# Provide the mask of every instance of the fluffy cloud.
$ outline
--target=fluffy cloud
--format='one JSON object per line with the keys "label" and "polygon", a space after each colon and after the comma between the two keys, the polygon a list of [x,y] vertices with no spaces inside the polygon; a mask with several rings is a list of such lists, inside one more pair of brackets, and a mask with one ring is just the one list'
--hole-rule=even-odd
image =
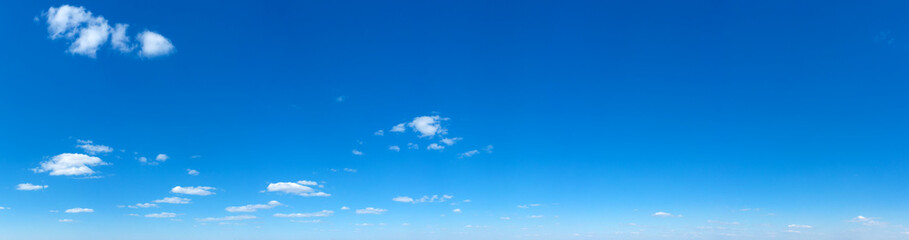
{"label": "fluffy cloud", "polygon": [[652,214],[652,216],[661,217],[682,217],[682,215],[676,215],[666,212],[656,212]]}
{"label": "fluffy cloud", "polygon": [[90,213],[94,212],[94,210],[89,208],[71,208],[73,209],[69,209],[65,210],[65,213]]}
{"label": "fluffy cloud", "polygon": [[271,192],[280,192],[302,196],[307,197],[327,197],[331,195],[323,192],[316,192],[313,188],[303,185],[308,185],[315,182],[305,181],[291,182],[284,182],[270,183],[267,187],[266,191]]}
{"label": "fluffy cloud", "polygon": [[147,31],[147,30],[137,35],[137,40],[142,44],[138,55],[145,57],[150,58],[167,55],[174,51],[174,47],[170,40],[159,34],[155,32]]}
{"label": "fluffy cloud", "polygon": [[459,157],[463,158],[468,157],[472,157],[472,156],[477,154],[480,152],[477,150],[472,150],[460,154]]}
{"label": "fluffy cloud", "polygon": [[389,150],[398,152],[402,149],[400,147],[396,145],[391,145],[393,146],[389,146],[388,150],[389,148]]}
{"label": "fluffy cloud", "polygon": [[373,214],[378,215],[383,213],[387,211],[386,209],[381,209],[370,207],[368,207],[364,209],[357,209],[356,212],[358,214]]}
{"label": "fluffy cloud", "polygon": [[[126,53],[131,52],[135,47],[127,35],[128,24],[116,24],[112,28],[103,16],[96,16],[83,7],[76,7],[68,5],[63,5],[59,7],[50,7],[43,15],[47,24],[51,39],[66,39],[70,45],[68,52],[95,58],[99,48],[110,40],[113,49]],[[137,35],[141,48],[139,55],[145,57],[153,57],[166,55],[172,52],[174,47],[168,39],[156,33],[147,30]]]}
{"label": "fluffy cloud", "polygon": [[36,185],[29,183],[20,183],[22,184],[18,184],[16,188],[17,190],[26,191],[31,191],[44,189],[48,188],[48,185]]}
{"label": "fluffy cloud", "polygon": [[424,196],[418,199],[414,199],[410,197],[404,196],[399,196],[392,199],[392,201],[400,202],[405,203],[423,203],[444,202],[454,197],[450,195],[444,195],[440,196],[438,195],[434,195],[432,196]]}
{"label": "fluffy cloud", "polygon": [[196,220],[201,222],[214,221],[236,221],[253,219],[257,218],[256,216],[248,215],[240,215],[236,216],[229,216],[218,218],[211,217],[200,219],[196,219]]}
{"label": "fluffy cloud", "polygon": [[95,173],[90,167],[103,165],[107,165],[107,163],[103,162],[100,158],[83,154],[73,153],[63,153],[65,154],[60,154],[53,157],[48,161],[42,162],[40,167],[32,170],[39,173],[48,172],[52,176],[61,176],[90,175]]}
{"label": "fluffy cloud", "polygon": [[426,148],[429,150],[441,150],[445,148],[445,147],[436,143],[432,143]]}
{"label": "fluffy cloud", "polygon": [[77,147],[81,148],[87,153],[91,155],[95,155],[101,153],[108,153],[114,151],[111,147],[103,145],[96,145],[90,140],[77,140],[77,142],[81,145],[77,145]]}
{"label": "fluffy cloud", "polygon": [[173,188],[172,187],[171,192],[181,194],[194,195],[205,196],[214,194],[216,193],[210,191],[215,189],[216,188],[205,186],[189,187],[185,187],[177,186]]}
{"label": "fluffy cloud", "polygon": [[158,154],[155,159],[157,161],[163,162],[167,160],[168,159],[170,158],[165,154]]}
{"label": "fluffy cloud", "polygon": [[452,212],[456,213],[460,213],[463,211],[460,209],[453,209]]}
{"label": "fluffy cloud", "polygon": [[352,149],[352,154],[356,155],[360,156],[358,155],[363,155],[363,152],[362,152],[358,150],[354,149],[353,151]]}
{"label": "fluffy cloud", "polygon": [[343,206],[339,209],[344,210],[349,210],[350,208],[346,206]]}
{"label": "fluffy cloud", "polygon": [[441,126],[441,121],[449,120],[446,118],[442,118],[439,116],[421,116],[415,118],[410,122],[406,125],[410,127],[416,132],[421,133],[420,137],[432,137],[438,134],[444,134],[448,131]]}
{"label": "fluffy cloud", "polygon": [[274,217],[291,218],[295,218],[322,217],[327,217],[333,215],[334,212],[330,210],[322,210],[322,211],[310,213],[292,213],[286,214],[278,213],[273,215]]}
{"label": "fluffy cloud", "polygon": [[445,138],[439,141],[449,146],[453,145],[458,141],[462,140],[462,138],[460,137],[457,137],[453,138]]}
{"label": "fluffy cloud", "polygon": [[187,174],[189,175],[196,176],[200,174],[197,170],[191,169],[187,169]]}
{"label": "fluffy cloud", "polygon": [[162,199],[161,199],[153,201],[153,202],[158,203],[180,204],[189,204],[191,200],[191,199],[186,198],[174,197],[167,197]]}
{"label": "fluffy cloud", "polygon": [[384,131],[383,130],[379,130],[375,132],[374,135],[378,136],[382,136],[384,135]]}
{"label": "fluffy cloud", "polygon": [[260,209],[271,209],[277,206],[283,205],[279,201],[273,201],[275,200],[271,201],[266,204],[253,204],[242,206],[235,206],[227,207],[225,210],[229,212],[254,212]]}
{"label": "fluffy cloud", "polygon": [[401,123],[396,125],[391,128],[390,132],[404,132],[405,130],[405,124],[403,123]]}
{"label": "fluffy cloud", "polygon": [[145,217],[150,218],[173,218],[177,216],[177,214],[176,213],[168,212],[160,212],[162,213],[158,213],[146,214]]}

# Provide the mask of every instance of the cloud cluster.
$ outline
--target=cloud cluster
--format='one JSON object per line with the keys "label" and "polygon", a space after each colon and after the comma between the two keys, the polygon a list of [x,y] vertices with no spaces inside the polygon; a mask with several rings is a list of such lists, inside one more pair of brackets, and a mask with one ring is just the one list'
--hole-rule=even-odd
{"label": "cloud cluster", "polygon": [[206,196],[216,194],[210,190],[215,190],[215,188],[206,186],[187,187],[177,186],[173,188],[172,188],[171,192],[174,193],[190,195]]}
{"label": "cloud cluster", "polygon": [[242,206],[235,206],[227,207],[225,210],[229,212],[254,212],[260,209],[271,209],[277,206],[283,205],[280,202],[276,201],[272,200],[274,201],[270,201],[266,204],[253,204]]}
{"label": "cloud cluster", "polygon": [[271,183],[267,186],[266,191],[269,192],[280,192],[284,193],[293,194],[306,197],[327,197],[331,195],[324,192],[314,190],[311,186],[317,185],[318,184],[312,181],[301,180],[303,181],[291,182],[283,182]]}
{"label": "cloud cluster", "polygon": [[438,195],[434,195],[432,196],[424,196],[418,199],[410,198],[412,197],[403,196],[399,196],[392,199],[392,201],[406,203],[423,203],[444,202],[454,197],[451,195],[444,195],[440,196]]}
{"label": "cloud cluster", "polygon": [[32,191],[44,189],[48,188],[48,185],[36,185],[29,183],[22,183],[17,185],[16,190],[25,191]]}
{"label": "cloud cluster", "polygon": [[89,167],[108,165],[107,163],[103,162],[100,158],[83,154],[75,153],[63,153],[65,154],[60,154],[53,157],[49,160],[40,163],[40,167],[34,169],[32,170],[38,173],[48,172],[52,176],[65,176],[90,175],[96,172]]}
{"label": "cloud cluster", "polygon": [[128,24],[116,24],[112,27],[103,16],[97,16],[83,7],[78,7],[67,5],[62,5],[58,7],[51,7],[42,15],[47,25],[50,39],[66,39],[70,45],[67,51],[73,54],[95,58],[99,49],[109,41],[112,49],[116,50],[122,53],[130,53],[138,47],[138,56],[149,58],[167,55],[174,51],[174,47],[170,40],[155,32],[145,30],[136,35],[136,44],[127,35]]}

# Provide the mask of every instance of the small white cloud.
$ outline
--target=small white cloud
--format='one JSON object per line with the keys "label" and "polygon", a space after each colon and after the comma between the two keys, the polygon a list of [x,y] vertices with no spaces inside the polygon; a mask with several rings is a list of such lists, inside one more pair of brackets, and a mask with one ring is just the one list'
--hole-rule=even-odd
{"label": "small white cloud", "polygon": [[544,217],[544,215],[530,215],[532,216],[528,216],[528,218],[535,219],[539,219]]}
{"label": "small white cloud", "polygon": [[127,24],[116,24],[111,34],[111,44],[114,49],[124,53],[127,53],[132,51],[134,47],[130,45],[130,38],[126,35],[126,31],[129,25]]}
{"label": "small white cloud", "polygon": [[448,131],[441,126],[441,121],[447,120],[447,118],[443,118],[439,116],[421,116],[415,118],[410,122],[406,125],[410,127],[416,132],[420,132],[420,137],[432,137],[438,134],[444,134]]}
{"label": "small white cloud", "polygon": [[419,147],[419,145],[414,143],[408,143],[408,149],[418,149]]}
{"label": "small white cloud", "polygon": [[867,226],[873,226],[885,224],[881,222],[875,220],[876,218],[860,216],[856,217],[849,221],[852,222],[860,223]]}
{"label": "small white cloud", "polygon": [[160,212],[162,213],[158,213],[146,214],[145,217],[150,218],[173,218],[177,216],[177,214],[176,213],[168,212]]}
{"label": "small white cloud", "polygon": [[463,211],[460,209],[453,209],[452,212],[456,213],[460,213]]}
{"label": "small white cloud", "polygon": [[327,197],[331,195],[329,194],[315,191],[313,188],[303,185],[298,182],[279,182],[275,183],[270,183],[267,187],[266,191],[271,192],[280,192],[284,193],[293,194],[306,197]]}
{"label": "small white cloud", "polygon": [[159,34],[155,32],[147,31],[147,30],[137,35],[137,39],[140,43],[140,48],[139,55],[145,57],[150,58],[162,56],[170,54],[174,51],[174,47],[170,40]]}
{"label": "small white cloud", "polygon": [[356,173],[357,171],[356,169],[348,168],[344,168],[343,171],[352,173]]}
{"label": "small white cloud", "polygon": [[301,180],[296,182],[298,183],[298,184],[310,186],[314,186],[318,185],[318,183],[314,181],[305,180]]}
{"label": "small white cloud", "polygon": [[396,145],[392,145],[391,147],[390,145],[388,149],[392,151],[398,152],[402,149],[400,147]]}
{"label": "small white cloud", "polygon": [[676,215],[666,212],[656,212],[652,214],[652,216],[661,217],[682,217],[682,215]]}
{"label": "small white cloud", "polygon": [[441,150],[445,148],[445,147],[436,143],[432,143],[426,148],[429,150]]}
{"label": "small white cloud", "polygon": [[94,212],[94,210],[89,208],[73,208],[65,210],[65,213],[90,213]]}
{"label": "small white cloud", "polygon": [[161,199],[153,201],[153,202],[158,203],[180,204],[189,204],[191,200],[191,199],[186,198],[174,197],[167,197],[162,199]]}
{"label": "small white cloud", "polygon": [[403,123],[401,123],[396,125],[391,128],[390,132],[404,132],[405,130],[405,124]]}
{"label": "small white cloud", "polygon": [[248,215],[239,215],[235,216],[229,216],[217,218],[211,217],[199,219],[195,219],[200,222],[219,221],[237,221],[253,219],[257,218],[256,216]]}
{"label": "small white cloud", "polygon": [[235,206],[227,207],[225,210],[229,212],[254,212],[261,209],[271,209],[277,206],[283,205],[280,202],[276,201],[271,201],[266,204],[253,204],[242,206]]}
{"label": "small white cloud", "polygon": [[808,229],[813,228],[813,226],[807,225],[793,224],[791,224],[786,227],[791,228],[803,228]]}
{"label": "small white cloud", "polygon": [[384,131],[383,130],[379,130],[375,132],[374,135],[378,136],[382,136],[384,135]]}
{"label": "small white cloud", "polygon": [[487,152],[488,153],[492,153],[493,147],[493,145],[490,145],[486,146],[483,150]]}
{"label": "small white cloud", "polygon": [[441,140],[439,141],[449,146],[453,145],[458,141],[462,140],[462,138],[460,137],[457,137],[453,138],[444,138]]}
{"label": "small white cloud", "polygon": [[113,148],[103,145],[96,145],[90,140],[77,140],[77,142],[81,144],[76,146],[79,148],[82,148],[85,152],[91,155],[95,155],[101,153],[108,153],[113,151]]}
{"label": "small white cloud", "polygon": [[360,156],[358,155],[363,155],[363,152],[362,152],[358,150],[354,149],[353,151],[352,149],[352,154],[356,155]]}
{"label": "small white cloud", "polygon": [[165,154],[158,154],[155,159],[157,161],[163,162],[169,159],[169,157]]}
{"label": "small white cloud", "polygon": [[344,210],[349,210],[350,208],[346,206],[343,206],[339,209]]}
{"label": "small white cloud", "polygon": [[68,223],[73,222],[75,221],[72,219],[59,219],[58,222]]}
{"label": "small white cloud", "polygon": [[146,208],[157,207],[157,205],[152,203],[138,203],[138,204],[126,206],[129,208]]}
{"label": "small white cloud", "polygon": [[173,193],[192,195],[205,196],[214,194],[216,194],[210,190],[215,190],[215,188],[206,186],[187,187],[177,186],[171,189],[172,194]]}
{"label": "small white cloud", "polygon": [[511,218],[509,217],[501,217],[498,219],[505,220],[511,220]]}
{"label": "small white cloud", "polygon": [[368,207],[364,209],[357,209],[356,212],[358,214],[373,214],[378,215],[383,213],[387,211],[386,209],[382,209],[370,207]]}
{"label": "small white cloud", "polygon": [[322,210],[322,211],[310,213],[291,213],[287,214],[279,213],[273,215],[274,217],[291,218],[299,218],[320,217],[327,217],[333,215],[334,212],[330,210]]}
{"label": "small white cloud", "polygon": [[137,158],[138,161],[142,163],[147,163],[148,161],[149,160],[145,157],[141,157]]}
{"label": "small white cloud", "polygon": [[519,205],[516,207],[520,208],[524,208],[537,207],[541,206],[541,204],[525,204],[523,205]]}
{"label": "small white cloud", "polygon": [[60,154],[53,157],[49,160],[41,163],[40,167],[34,169],[32,170],[38,173],[47,172],[49,171],[51,176],[61,176],[90,175],[96,173],[89,167],[107,165],[107,163],[102,161],[100,158],[83,154],[73,153],[63,153],[65,154]]}
{"label": "small white cloud", "polygon": [[22,183],[17,185],[16,189],[22,191],[32,191],[44,189],[48,188],[48,185],[36,185],[29,183]]}
{"label": "small white cloud", "polygon": [[467,157],[471,157],[479,153],[479,151],[477,150],[472,150],[460,154],[459,157],[463,158]]}
{"label": "small white cloud", "polygon": [[414,201],[415,200],[409,197],[403,196],[399,196],[392,199],[392,201],[407,203],[413,203]]}
{"label": "small white cloud", "polygon": [[196,176],[200,174],[201,173],[196,170],[192,169],[187,169],[187,174],[189,175]]}
{"label": "small white cloud", "polygon": [[416,199],[410,197],[404,196],[399,196],[392,199],[393,201],[405,203],[427,203],[440,202],[444,202],[453,198],[453,196],[451,195],[443,195],[439,196],[439,195],[426,196],[424,195],[423,197]]}

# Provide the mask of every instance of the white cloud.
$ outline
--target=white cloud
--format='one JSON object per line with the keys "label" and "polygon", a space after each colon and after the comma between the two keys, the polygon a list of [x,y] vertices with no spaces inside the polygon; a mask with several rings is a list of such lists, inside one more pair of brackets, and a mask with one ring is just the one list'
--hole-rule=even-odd
{"label": "white cloud", "polygon": [[419,147],[419,145],[414,143],[408,143],[408,149],[418,149]]}
{"label": "white cloud", "polygon": [[274,217],[291,218],[299,218],[320,217],[325,217],[332,216],[334,212],[330,210],[322,210],[322,211],[310,213],[291,213],[287,214],[279,213],[273,215]]}
{"label": "white cloud", "polygon": [[111,44],[114,49],[124,53],[127,53],[132,51],[134,47],[130,45],[130,38],[126,35],[126,31],[129,25],[127,24],[119,24],[119,23],[115,25],[111,34]]}
{"label": "white cloud", "polygon": [[74,222],[74,220],[72,219],[59,219],[58,222],[68,223],[70,222]]}
{"label": "white cloud", "polygon": [[360,156],[358,155],[363,155],[363,152],[362,152],[358,150],[354,149],[353,151],[352,149],[352,154],[356,155]]}
{"label": "white cloud", "polygon": [[[270,183],[267,187],[266,191],[271,192],[280,192],[302,196],[307,197],[327,197],[331,195],[323,192],[316,192],[313,188],[303,185],[298,182],[278,182],[276,183]],[[307,181],[300,181],[305,183]]]}
{"label": "white cloud", "polygon": [[266,204],[253,204],[242,206],[235,206],[227,207],[225,210],[229,212],[254,212],[260,209],[271,209],[277,206],[283,205],[279,201],[273,201],[275,200],[271,201]]}
{"label": "white cloud", "polygon": [[150,31],[146,31],[142,32],[137,35],[137,38],[140,43],[140,48],[139,55],[145,57],[150,58],[167,55],[174,51],[174,47],[170,40],[159,34],[155,32]]}
{"label": "white cloud", "polygon": [[449,146],[453,145],[458,141],[462,140],[462,138],[460,137],[457,137],[453,138],[445,138],[439,141]]}
{"label": "white cloud", "polygon": [[480,152],[477,150],[472,150],[460,154],[459,156],[462,158],[467,157],[472,157],[472,156],[477,154]]}
{"label": "white cloud", "polygon": [[147,163],[148,161],[149,160],[145,157],[141,157],[137,158],[138,161],[142,163]]}
{"label": "white cloud", "polygon": [[48,185],[36,185],[29,183],[20,183],[22,184],[18,184],[16,188],[17,190],[26,191],[31,191],[44,189],[48,188]]}
{"label": "white cloud", "polygon": [[107,163],[103,162],[100,158],[83,154],[73,153],[63,153],[65,154],[60,154],[53,157],[48,161],[42,162],[40,167],[32,170],[39,173],[40,173],[49,171],[51,176],[58,176],[62,175],[66,176],[83,175],[90,175],[95,173],[90,167],[103,165],[107,165]]}
{"label": "white cloud", "polygon": [[137,203],[139,204],[131,205],[130,205],[126,207],[133,208],[146,208],[157,207],[157,205],[152,203]]}
{"label": "white cloud", "polygon": [[432,143],[426,148],[429,150],[441,150],[445,148],[445,147],[436,143]]}
{"label": "white cloud", "polygon": [[0,207],[0,210],[5,210],[10,209],[5,207]]}
{"label": "white cloud", "polygon": [[215,189],[216,188],[206,186],[186,187],[177,186],[173,188],[172,187],[171,192],[181,194],[193,195],[204,196],[215,194],[216,193],[210,191]]}
{"label": "white cloud", "polygon": [[509,217],[501,217],[498,219],[505,220],[511,220],[511,218]]}
{"label": "white cloud", "polygon": [[525,208],[536,207],[541,206],[541,204],[527,204],[523,205],[519,205],[516,207],[520,208],[524,208],[527,209]]}
{"label": "white cloud", "polygon": [[256,216],[248,215],[239,215],[235,216],[229,216],[217,218],[211,217],[200,219],[196,219],[196,220],[201,222],[216,221],[237,221],[253,219],[257,218]]}
{"label": "white cloud", "polygon": [[442,118],[439,116],[421,116],[414,118],[415,119],[407,124],[407,126],[411,127],[415,132],[419,132],[421,134],[420,137],[432,137],[438,134],[444,134],[448,131],[441,126],[441,121],[447,120],[447,118]]}
{"label": "white cloud", "polygon": [[807,225],[791,224],[786,227],[791,228],[804,228],[808,229],[813,228],[813,226]]}
{"label": "white cloud", "polygon": [[298,184],[310,186],[314,186],[318,185],[318,183],[314,181],[302,180],[296,182],[298,183]]}
{"label": "white cloud", "polygon": [[167,197],[162,199],[161,199],[153,201],[153,202],[158,203],[180,204],[189,204],[191,200],[191,199],[186,198],[174,197]]}
{"label": "white cloud", "polygon": [[356,212],[358,214],[374,214],[378,215],[383,213],[387,211],[386,209],[382,209],[370,207],[368,207],[364,209],[357,209]]}
{"label": "white cloud", "polygon": [[382,136],[384,135],[384,131],[383,130],[379,130],[375,132],[374,135],[378,136]]}
{"label": "white cloud", "polygon": [[389,146],[388,150],[389,148],[389,150],[398,152],[402,149],[400,147],[396,145],[391,145],[393,146]]}
{"label": "white cloud", "polygon": [[157,161],[163,162],[169,159],[169,157],[165,154],[158,154],[155,159]]}
{"label": "white cloud", "polygon": [[[128,24],[115,24],[113,28],[109,25],[107,20],[101,16],[95,16],[89,11],[83,7],[76,7],[68,5],[62,5],[58,7],[51,7],[43,15],[46,21],[51,39],[66,39],[70,44],[68,52],[94,58],[101,46],[105,44],[110,38],[112,48],[121,52],[131,52],[134,48],[126,35]],[[167,54],[173,51],[173,45],[164,37],[156,33],[145,31],[137,37],[142,45],[140,56],[152,57]]]}
{"label": "white cloud", "polygon": [[403,123],[401,123],[396,125],[391,128],[390,132],[404,132],[405,130],[405,124]]}
{"label": "white cloud", "polygon": [[486,151],[488,153],[492,153],[493,147],[493,145],[489,145],[482,150]]}
{"label": "white cloud", "polygon": [[849,221],[852,222],[860,223],[867,226],[870,226],[881,225],[885,223],[881,222],[875,220],[876,218],[860,216],[858,216]]}
{"label": "white cloud", "polygon": [[652,214],[652,216],[661,217],[682,217],[682,215],[676,215],[666,212],[656,212]]}
{"label": "white cloud", "polygon": [[197,170],[191,169],[187,169],[187,174],[194,176],[196,176],[200,174]]}
{"label": "white cloud", "polygon": [[177,216],[177,214],[176,213],[168,212],[160,212],[162,213],[158,213],[146,214],[145,217],[150,218],[173,218]]}
{"label": "white cloud", "polygon": [[94,210],[89,208],[73,208],[65,210],[65,213],[90,213],[94,212]]}
{"label": "white cloud", "polygon": [[344,168],[343,171],[347,172],[356,173],[357,171],[356,169],[348,168]]}
{"label": "white cloud", "polygon": [[528,218],[535,219],[539,219],[544,217],[544,215],[530,215],[532,216],[528,216]]}
{"label": "white cloud", "polygon": [[424,194],[424,196],[418,199],[410,198],[412,197],[403,196],[399,196],[392,199],[393,201],[407,203],[427,203],[440,202],[444,202],[453,198],[453,196],[451,195],[446,195],[438,196],[440,195],[425,196]]}
{"label": "white cloud", "polygon": [[101,153],[108,153],[114,151],[111,147],[103,145],[94,145],[92,141],[88,140],[77,140],[77,142],[81,144],[76,146],[80,148],[81,148],[87,153],[91,155],[95,155]]}
{"label": "white cloud", "polygon": [[339,209],[344,210],[349,210],[350,208],[346,206],[343,206]]}
{"label": "white cloud", "polygon": [[452,212],[456,213],[460,213],[463,211],[460,209],[453,209]]}

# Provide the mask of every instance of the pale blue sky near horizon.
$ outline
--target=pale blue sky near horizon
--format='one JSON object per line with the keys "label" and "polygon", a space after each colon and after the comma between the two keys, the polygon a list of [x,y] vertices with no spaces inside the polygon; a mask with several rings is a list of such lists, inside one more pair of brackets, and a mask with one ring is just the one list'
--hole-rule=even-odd
{"label": "pale blue sky near horizon", "polygon": [[732,239],[909,239],[909,160],[909,52],[908,3],[897,1],[764,1],[760,2],[578,1],[310,1],[272,2],[168,1],[143,2],[101,1],[8,1],[0,11],[0,147],[0,239]]}

